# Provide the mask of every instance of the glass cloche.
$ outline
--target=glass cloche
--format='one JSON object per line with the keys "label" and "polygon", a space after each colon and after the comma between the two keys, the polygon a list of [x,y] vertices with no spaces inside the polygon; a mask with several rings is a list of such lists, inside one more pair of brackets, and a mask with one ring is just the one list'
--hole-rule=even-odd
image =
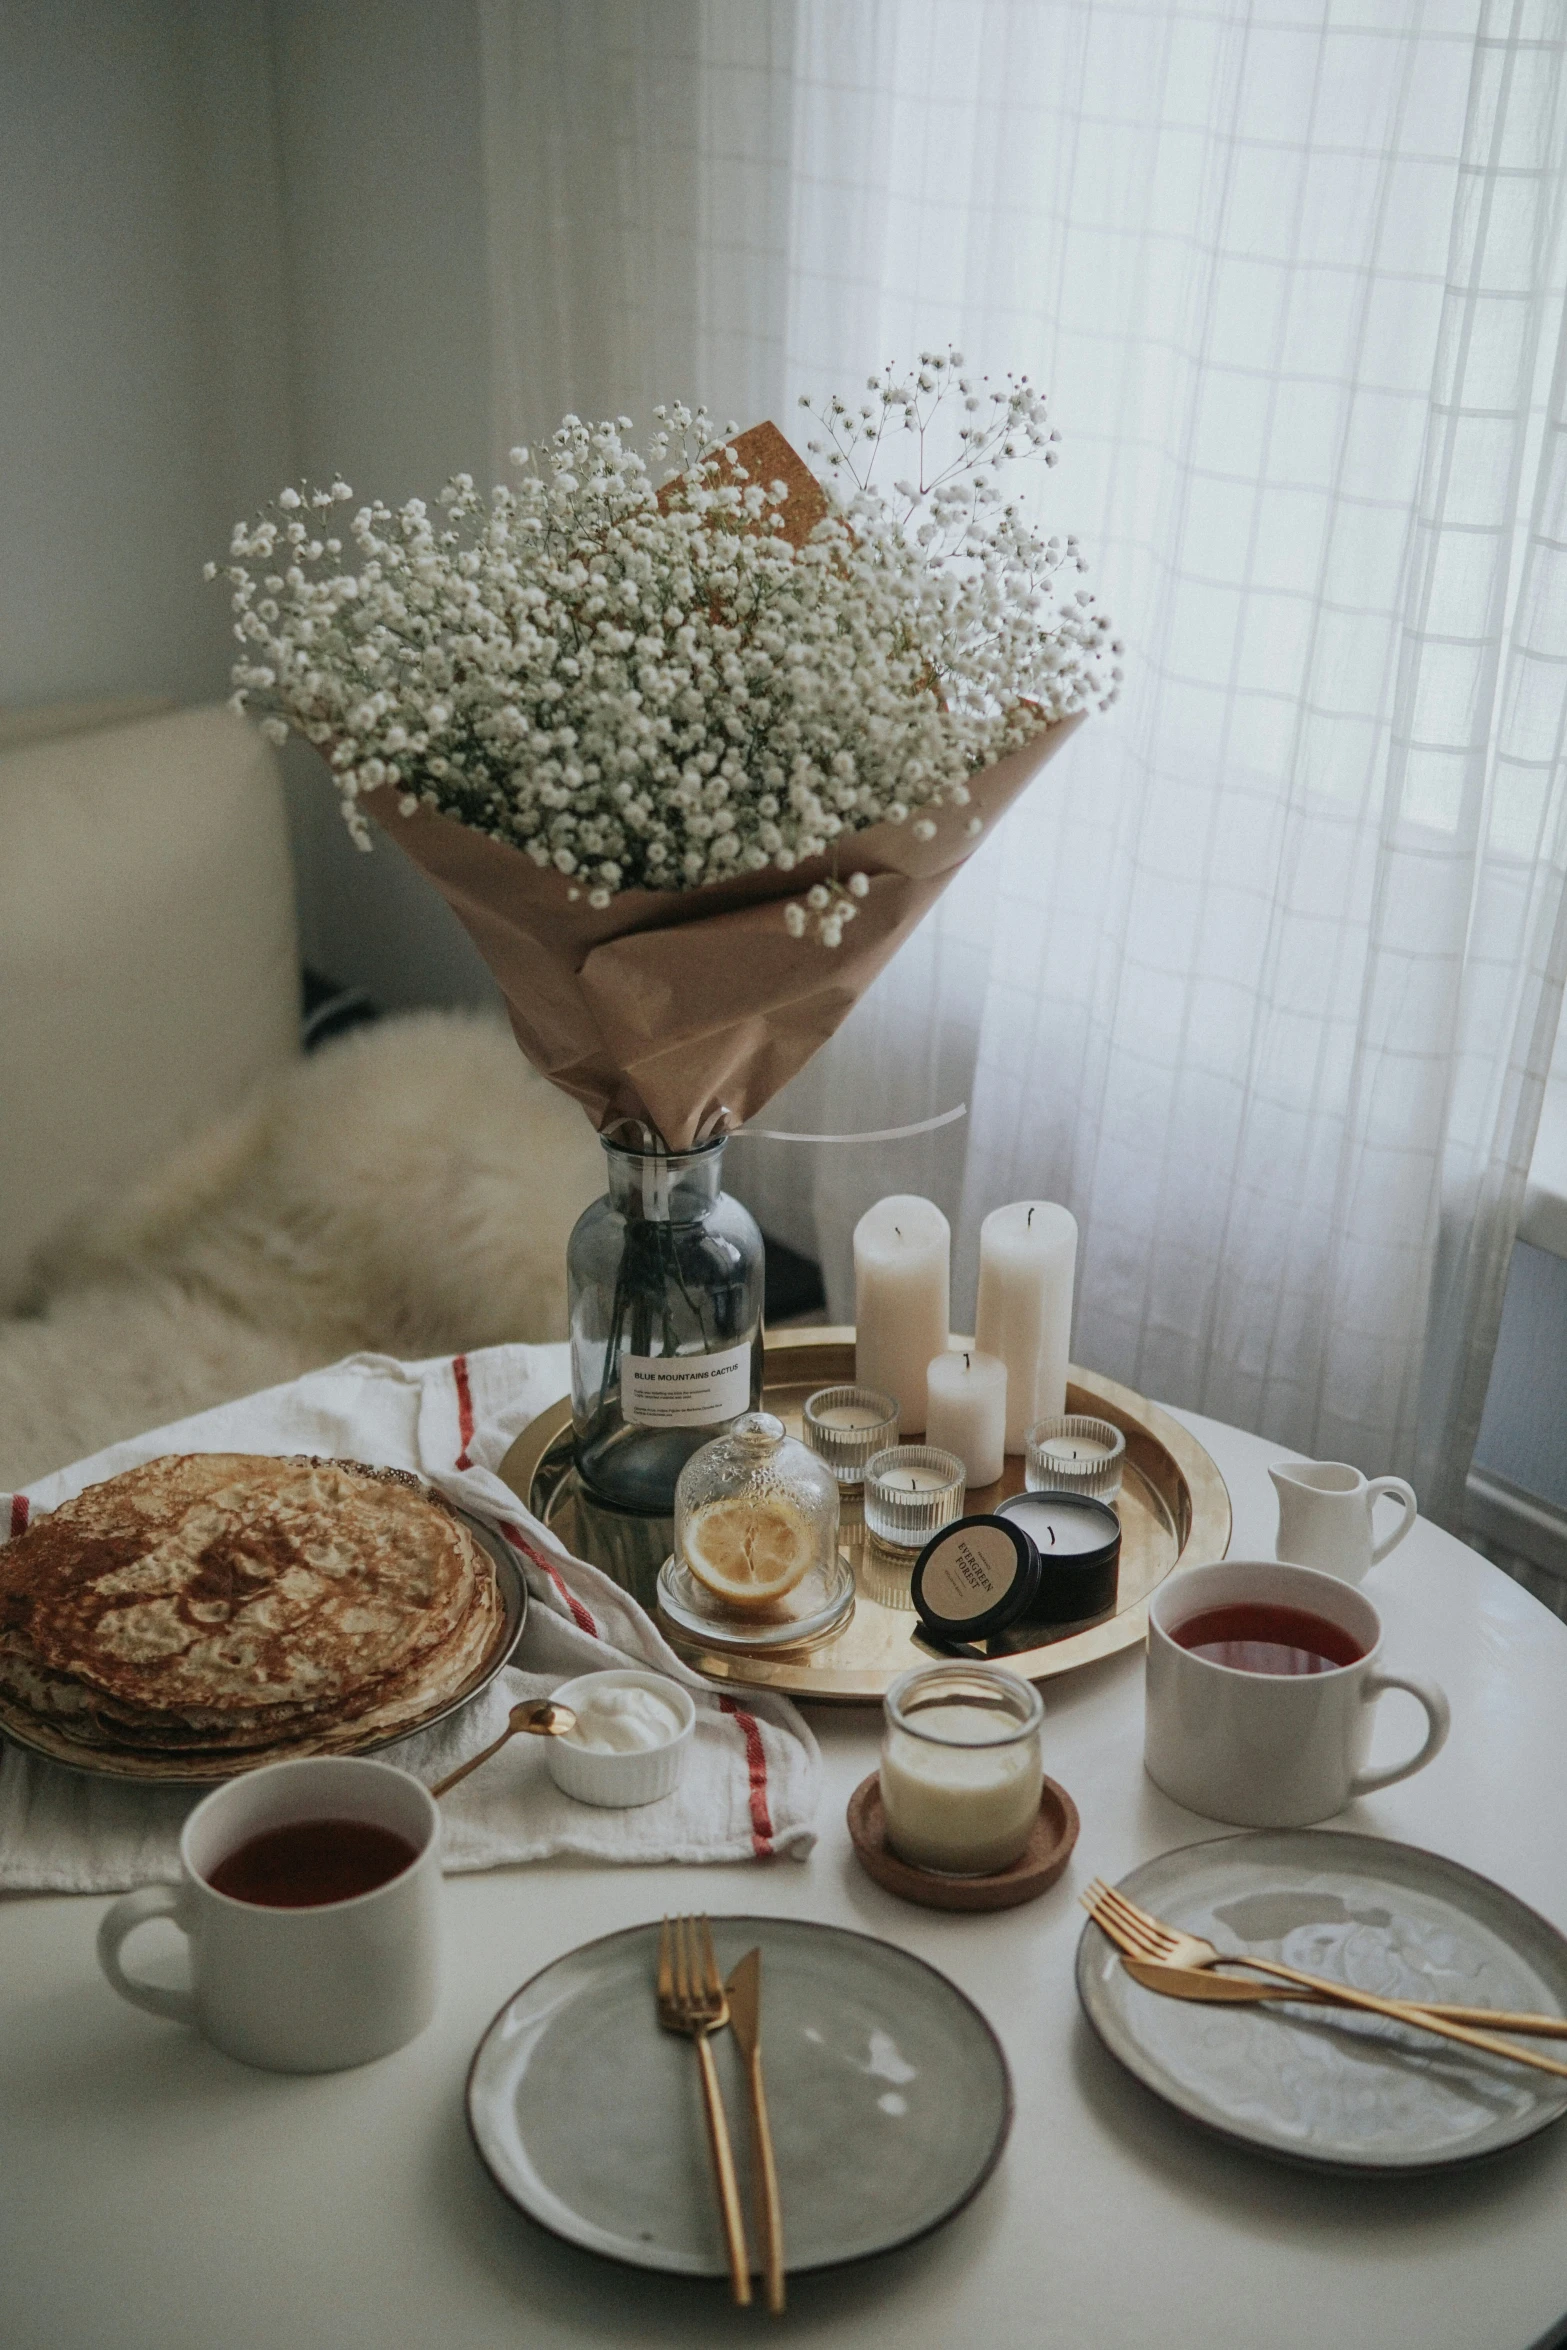
{"label": "glass cloche", "polygon": [[780,1418],[755,1411],[692,1456],[680,1473],[675,1495],[675,1551],[659,1580],[659,1600],[672,1625],[689,1637],[746,1647],[794,1644],[819,1637],[843,1621],[853,1604],[853,1575],[838,1551],[839,1489],[833,1474],[810,1448],[789,1436]]}

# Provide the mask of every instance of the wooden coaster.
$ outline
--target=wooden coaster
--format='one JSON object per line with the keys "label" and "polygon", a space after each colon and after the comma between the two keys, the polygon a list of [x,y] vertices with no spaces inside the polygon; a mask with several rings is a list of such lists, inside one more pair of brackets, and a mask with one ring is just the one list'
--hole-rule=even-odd
{"label": "wooden coaster", "polygon": [[989,1875],[951,1876],[922,1869],[899,1858],[888,1844],[878,1773],[873,1773],[857,1786],[847,1807],[847,1821],[856,1856],[868,1874],[887,1891],[916,1904],[953,1911],[989,1911],[1020,1905],[1042,1894],[1062,1874],[1079,1834],[1079,1814],[1068,1792],[1048,1777],[1044,1781],[1039,1813],[1025,1851],[1006,1869]]}

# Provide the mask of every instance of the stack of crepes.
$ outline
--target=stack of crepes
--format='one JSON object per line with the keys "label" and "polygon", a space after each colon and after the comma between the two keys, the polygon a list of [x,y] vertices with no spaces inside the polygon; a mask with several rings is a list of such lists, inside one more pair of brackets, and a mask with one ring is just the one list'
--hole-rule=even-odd
{"label": "stack of crepes", "polygon": [[232,1454],[166,1455],[82,1491],[0,1551],[0,1718],[59,1759],[133,1757],[136,1777],[218,1776],[275,1757],[338,1752],[388,1740],[420,1724],[471,1683],[505,1634],[493,1560],[448,1503],[406,1472],[337,1461]]}

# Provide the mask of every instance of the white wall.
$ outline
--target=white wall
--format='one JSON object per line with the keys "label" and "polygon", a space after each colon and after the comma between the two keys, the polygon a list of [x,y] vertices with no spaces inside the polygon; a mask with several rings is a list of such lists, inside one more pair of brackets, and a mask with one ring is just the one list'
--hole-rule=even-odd
{"label": "white wall", "polygon": [[[488,367],[476,0],[0,0],[0,705],[144,691],[199,702],[226,694],[232,646],[223,592],[200,581],[202,561],[223,555],[234,518],[254,510],[297,472],[343,472],[359,489],[395,500],[487,464]],[[313,756],[289,764],[303,947],[310,961],[392,1004],[493,999],[489,978],[453,916],[390,846],[366,858],[350,848]]]}
{"label": "white wall", "polygon": [[[269,13],[289,299],[290,354],[298,469],[316,481],[340,474],[364,497],[432,496],[459,469],[483,478],[489,466],[489,354],[477,16],[475,0],[273,0]],[[299,746],[288,760],[304,938],[313,961],[388,1005],[496,1001],[493,983],[459,923],[397,850],[382,840],[368,856],[352,848],[313,754]]]}
{"label": "white wall", "polygon": [[[212,427],[219,409],[210,249],[197,192],[203,148],[193,133],[201,58],[187,43],[185,11],[172,0],[78,0],[70,7],[10,0],[0,10],[0,664],[0,701],[22,703],[100,693],[148,691],[199,700],[224,690],[226,616],[198,573],[223,528],[234,485],[222,475],[229,452]],[[273,465],[287,445],[276,382],[262,386],[249,421]],[[255,140],[247,136],[238,168],[251,170]]]}

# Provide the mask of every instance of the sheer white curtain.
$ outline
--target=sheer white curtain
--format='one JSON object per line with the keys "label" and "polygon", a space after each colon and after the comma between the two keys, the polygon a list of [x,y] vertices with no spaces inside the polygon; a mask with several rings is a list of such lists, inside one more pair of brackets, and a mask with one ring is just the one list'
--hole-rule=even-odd
{"label": "sheer white curtain", "polygon": [[633,412],[685,390],[745,422],[929,345],[956,341],[975,367],[1023,368],[1050,388],[1066,451],[1049,489],[1052,523],[1081,533],[1129,648],[1125,700],[1048,771],[782,1107],[789,1125],[874,1126],[971,1098],[970,1124],[910,1149],[810,1154],[746,1143],[745,1182],[776,1230],[820,1246],[840,1310],[854,1213],[885,1188],[928,1188],[956,1218],[962,1301],[984,1210],[1022,1192],[1066,1199],[1083,1225],[1076,1355],[1134,1385],[1318,1452],[1414,1473],[1429,1507],[1457,1512],[1567,966],[1567,339],[1562,335],[1567,15],[1549,0],[761,0],[489,0],[484,26],[499,421],[504,445],[572,408]]}

